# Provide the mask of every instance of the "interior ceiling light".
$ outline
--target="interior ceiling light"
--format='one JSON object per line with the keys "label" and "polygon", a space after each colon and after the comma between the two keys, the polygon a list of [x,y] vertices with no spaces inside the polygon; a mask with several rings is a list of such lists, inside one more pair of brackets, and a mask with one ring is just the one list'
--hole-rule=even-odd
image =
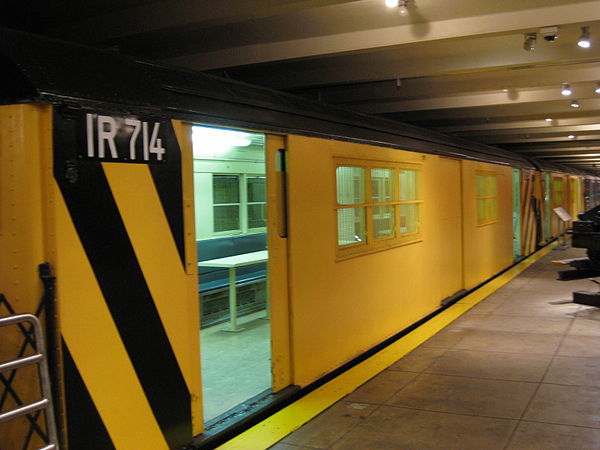
{"label": "interior ceiling light", "polygon": [[572,94],[572,91],[569,84],[567,83],[562,83],[561,88],[561,94],[564,96],[568,96]]}
{"label": "interior ceiling light", "polygon": [[385,0],[385,4],[388,8],[392,8],[400,6],[399,5],[399,0]]}
{"label": "interior ceiling light", "polygon": [[596,85],[595,92],[598,94],[600,94],[600,82],[597,82]]}
{"label": "interior ceiling light", "polygon": [[568,135],[568,138],[571,139],[575,139],[575,135]]}
{"label": "interior ceiling light", "polygon": [[550,122],[553,120],[550,118],[546,118],[545,120],[546,122]]}
{"label": "interior ceiling light", "polygon": [[523,45],[523,49],[527,51],[533,51],[535,48],[537,37],[536,33],[527,33],[523,35],[525,39]]}
{"label": "interior ceiling light", "polygon": [[589,26],[585,26],[581,28],[582,32],[581,35],[578,40],[577,45],[583,48],[587,48],[591,47]]}
{"label": "interior ceiling light", "polygon": [[579,108],[580,106],[579,102],[577,100],[573,100],[570,104],[571,107],[575,108]]}

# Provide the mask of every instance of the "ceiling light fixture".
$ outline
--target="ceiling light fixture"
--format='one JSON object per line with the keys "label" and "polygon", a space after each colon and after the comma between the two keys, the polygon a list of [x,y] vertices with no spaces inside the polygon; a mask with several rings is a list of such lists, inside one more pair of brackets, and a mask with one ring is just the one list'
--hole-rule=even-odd
{"label": "ceiling light fixture", "polygon": [[545,27],[541,27],[539,31],[545,41],[549,42],[553,42],[558,39],[559,33],[559,27],[557,26],[549,26]]}
{"label": "ceiling light fixture", "polygon": [[596,85],[595,92],[598,94],[600,94],[600,82],[597,82]]}
{"label": "ceiling light fixture", "polygon": [[550,122],[553,120],[550,118],[546,118],[545,120],[546,122]]}
{"label": "ceiling light fixture", "polygon": [[579,102],[577,100],[573,100],[570,104],[571,107],[575,108],[579,108],[580,106]]}
{"label": "ceiling light fixture", "polygon": [[537,39],[537,34],[535,33],[526,33],[525,35],[524,33],[524,38],[523,49],[527,51],[533,51],[535,48],[536,43]]}
{"label": "ceiling light fixture", "polygon": [[400,0],[399,3],[399,7],[398,11],[399,15],[404,16],[406,16],[408,13],[408,7],[407,9],[408,4],[408,0]]}
{"label": "ceiling light fixture", "polygon": [[577,45],[583,48],[587,48],[591,47],[589,26],[585,26],[581,28],[582,32],[581,35],[578,40]]}
{"label": "ceiling light fixture", "polygon": [[398,7],[398,11],[399,15],[404,16],[406,16],[409,12],[408,8],[410,0],[385,0],[385,5],[389,8],[393,8]]}
{"label": "ceiling light fixture", "polygon": [[575,135],[568,135],[568,138],[571,139],[575,139]]}
{"label": "ceiling light fixture", "polygon": [[572,94],[572,91],[569,84],[567,83],[562,83],[561,88],[561,94],[564,96],[568,96]]}

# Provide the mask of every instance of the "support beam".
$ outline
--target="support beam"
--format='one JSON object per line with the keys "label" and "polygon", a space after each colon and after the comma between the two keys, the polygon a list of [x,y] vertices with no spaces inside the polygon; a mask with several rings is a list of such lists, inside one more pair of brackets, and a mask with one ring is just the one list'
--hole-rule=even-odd
{"label": "support beam", "polygon": [[588,150],[600,148],[600,141],[588,140],[575,142],[571,141],[567,142],[532,143],[528,144],[506,144],[502,147],[512,151],[520,151],[521,149],[525,149],[529,151],[535,151],[539,150],[544,151],[548,149],[557,149],[564,150],[562,149],[581,150]]}
{"label": "support beam", "polygon": [[[544,162],[547,162],[559,164],[563,164],[569,166],[571,166],[577,163],[578,163],[582,165],[599,164],[597,163],[600,162],[600,158],[592,160],[571,159],[553,158],[546,158],[548,159],[543,159]],[[543,160],[538,160],[541,161]]]}
{"label": "support beam", "polygon": [[591,125],[600,124],[600,116],[594,115],[587,117],[563,118],[558,118],[547,121],[543,118],[538,120],[508,121],[489,123],[469,124],[442,126],[433,126],[432,128],[439,132],[448,133],[457,133],[474,131],[497,130],[528,129],[528,132],[532,129],[548,127],[566,127],[584,125]]}
{"label": "support beam", "polygon": [[[478,139],[478,142],[481,142],[489,144],[514,143],[535,142],[549,142],[564,141],[577,142],[576,140],[570,139],[566,136],[562,137],[537,137],[533,138],[523,137],[511,137],[500,136],[496,137],[491,137],[483,139]],[[595,140],[600,139],[600,134],[595,134],[593,135],[587,135],[586,138],[591,140]]]}
{"label": "support beam", "polygon": [[586,154],[584,153],[562,154],[558,154],[555,153],[551,154],[536,154],[535,158],[544,159],[550,159],[569,158],[573,158],[576,160],[583,160],[587,158],[594,157],[600,157],[600,153],[590,153]]}
{"label": "support beam", "polygon": [[567,98],[560,93],[559,86],[518,90],[507,89],[497,92],[477,92],[452,96],[440,97],[424,97],[413,99],[394,101],[363,103],[359,105],[348,105],[359,111],[372,114],[393,113],[399,111],[406,112],[415,111],[481,107],[505,105],[515,105],[524,103],[558,101],[569,103],[571,98],[576,98],[580,101],[587,99],[597,100],[597,95],[594,90],[595,86],[573,87],[573,95]]}
{"label": "support beam", "polygon": [[553,23],[585,23],[595,20],[600,20],[600,1],[589,1],[571,4],[545,7],[437,21],[404,24],[393,27],[372,29],[295,39],[284,41],[248,45],[166,59],[167,63],[205,70],[301,58],[313,57],[353,52],[358,52],[414,43],[503,33],[514,33],[546,26]]}
{"label": "support beam", "polygon": [[600,123],[585,125],[557,126],[553,126],[550,122],[547,126],[532,128],[528,128],[524,129],[520,128],[487,130],[467,131],[455,133],[452,134],[463,137],[507,136],[511,136],[527,134],[529,136],[538,134],[541,135],[562,135],[566,136],[572,134],[600,131]]}
{"label": "support beam", "polygon": [[[347,104],[385,100],[404,99],[414,97],[415,93],[426,93],[428,97],[455,95],[467,92],[479,92],[500,91],[505,88],[514,89],[523,89],[540,87],[540,79],[547,86],[558,86],[567,79],[573,86],[583,83],[588,83],[588,87],[593,88],[598,78],[598,67],[596,63],[585,63],[573,64],[573,60],[559,61],[546,65],[533,66],[529,63],[523,67],[513,66],[487,70],[484,77],[479,69],[469,73],[445,74],[438,76],[426,76],[418,78],[401,78],[401,72],[394,71],[393,75],[386,80],[338,86],[299,89],[291,92],[319,99],[325,103],[340,104]],[[568,51],[572,54],[572,43],[566,42],[565,45],[570,45]],[[578,27],[574,26],[572,34],[576,35]]]}
{"label": "support beam", "polygon": [[[480,120],[483,118],[495,119],[526,117],[538,116],[540,119],[555,114],[567,114],[574,111],[569,105],[570,99],[561,99],[563,100],[539,102],[528,104],[526,108],[523,108],[523,103],[516,103],[457,109],[436,109],[430,110],[390,113],[388,117],[401,121],[412,122],[442,120],[475,119]],[[590,111],[595,114],[600,108],[600,99],[585,99],[580,101],[581,107],[578,111]]]}
{"label": "support beam", "polygon": [[350,0],[229,0],[225,1],[203,0],[161,0],[143,4],[129,8],[118,9],[102,15],[94,15],[89,18],[58,27],[52,30],[53,34],[66,39],[77,38],[80,42],[99,43],[145,34],[153,34],[179,28],[189,30],[195,27],[215,27],[250,20],[256,20],[277,15],[294,13],[305,9],[340,4],[348,4]]}
{"label": "support beam", "polygon": [[536,158],[552,158],[558,156],[566,156],[571,155],[575,157],[595,155],[600,153],[600,148],[595,150],[590,150],[589,153],[585,153],[574,151],[562,151],[558,152],[548,151],[543,151],[529,150],[531,151],[523,150],[515,153],[523,155],[527,155]]}

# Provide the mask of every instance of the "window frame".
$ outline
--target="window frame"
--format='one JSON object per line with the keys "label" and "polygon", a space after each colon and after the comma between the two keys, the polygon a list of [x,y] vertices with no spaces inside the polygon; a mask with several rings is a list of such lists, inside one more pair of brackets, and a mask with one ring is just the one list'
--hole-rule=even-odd
{"label": "window frame", "polygon": [[[554,175],[554,173],[551,177],[551,202],[552,208],[561,207],[565,207],[565,197],[566,199],[565,190],[565,184],[568,184],[568,180],[566,183],[565,177],[561,175]],[[560,202],[557,202],[557,194],[560,193]],[[560,183],[561,189],[555,189]]]}
{"label": "window frame", "polygon": [[[267,205],[267,195],[266,174],[255,174],[247,173],[243,175],[243,183],[245,187],[245,205],[244,203],[245,211],[245,227],[246,233],[250,233],[261,232],[266,231],[268,218],[266,217]],[[265,215],[265,226],[261,227],[250,227],[249,224],[249,206],[264,205]],[[263,180],[264,190],[264,197],[263,201],[250,201],[248,197],[249,197],[249,191],[248,186],[250,178],[258,178]]]}
{"label": "window frame", "polygon": [[[423,212],[422,185],[423,179],[422,162],[401,162],[334,157],[334,168],[333,172],[334,184],[334,209],[336,228],[336,238],[337,260],[382,251],[400,246],[422,241],[422,222]],[[356,167],[364,170],[364,203],[358,203],[342,204],[338,203],[338,177],[337,173],[339,167]],[[365,208],[365,241],[340,245],[339,222],[338,211],[352,208]],[[390,169],[392,173],[392,199],[388,201],[373,201],[373,169]],[[393,233],[389,236],[375,236],[374,209],[378,206],[393,206]],[[416,179],[414,187],[416,200],[400,200],[400,174],[402,170],[415,171]],[[417,205],[417,214],[416,231],[400,232],[401,219],[400,205],[413,204]]]}
{"label": "window frame", "polygon": [[[266,219],[264,227],[249,227],[248,207],[251,205],[265,204],[265,210],[267,206],[266,189],[266,174],[242,173],[235,173],[213,172],[211,176],[212,185],[214,190],[214,176],[234,176],[238,178],[238,183],[239,203],[218,204],[214,203],[214,192],[212,193],[211,206],[213,213],[213,226],[212,237],[219,237],[240,235],[264,232],[267,230]],[[238,205],[239,224],[240,228],[233,230],[215,231],[214,226],[214,214],[215,208],[222,206],[228,206],[231,205]],[[262,202],[252,202],[248,201],[248,188],[247,184],[249,178],[263,178],[265,181],[265,200]]]}
{"label": "window frame", "polygon": [[[477,170],[475,173],[475,190],[476,210],[475,208],[477,226],[487,226],[499,222],[500,215],[498,197],[498,174],[496,171],[488,170]],[[478,188],[478,176],[489,177],[493,177],[495,181],[495,193],[492,195],[488,194],[480,195]],[[481,200],[490,200],[494,200],[496,214],[492,217],[486,217],[482,219],[479,216],[479,205]]]}

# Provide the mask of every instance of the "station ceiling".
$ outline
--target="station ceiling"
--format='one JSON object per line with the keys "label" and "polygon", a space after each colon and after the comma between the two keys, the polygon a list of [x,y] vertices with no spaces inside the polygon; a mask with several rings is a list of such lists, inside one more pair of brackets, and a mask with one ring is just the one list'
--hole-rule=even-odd
{"label": "station ceiling", "polygon": [[[386,7],[383,0],[123,0],[49,2],[42,0],[23,2],[4,1],[0,11],[0,25],[117,51],[143,59],[190,68],[309,97],[324,102],[417,125],[554,162],[600,172],[600,88],[600,16],[600,1],[546,0],[408,0],[406,7]],[[580,48],[576,42],[586,29],[592,46]],[[567,97],[560,92],[565,82],[573,92]],[[575,99],[580,107],[570,106]]]}

